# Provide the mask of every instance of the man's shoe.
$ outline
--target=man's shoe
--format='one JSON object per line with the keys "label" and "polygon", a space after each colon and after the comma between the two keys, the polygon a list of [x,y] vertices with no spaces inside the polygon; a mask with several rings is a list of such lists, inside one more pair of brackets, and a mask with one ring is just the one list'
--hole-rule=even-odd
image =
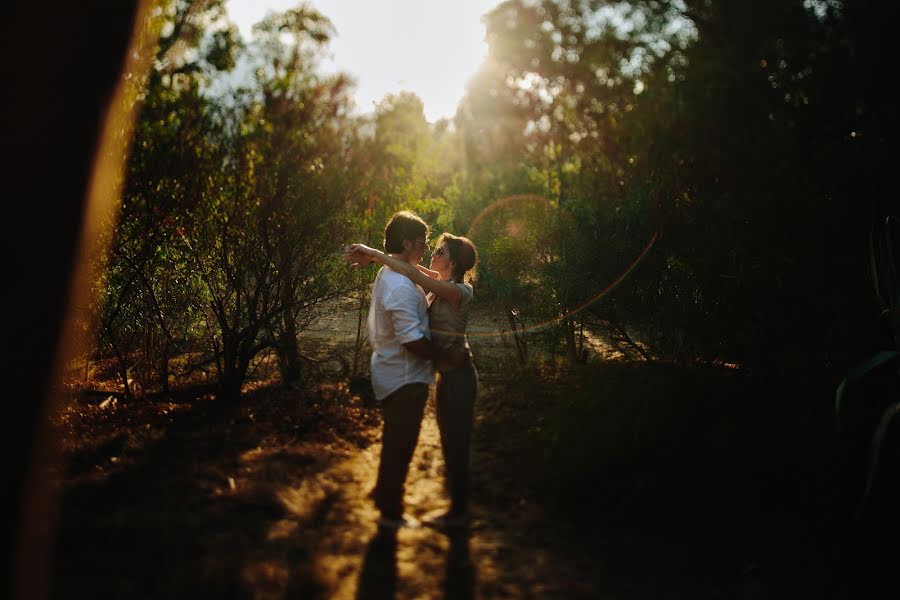
{"label": "man's shoe", "polygon": [[446,530],[463,528],[469,526],[470,518],[467,513],[454,514],[446,513],[425,520],[424,524],[429,527]]}
{"label": "man's shoe", "polygon": [[378,527],[382,529],[392,529],[396,530],[403,529],[412,529],[420,527],[419,521],[407,515],[403,515],[399,517],[393,517],[381,516],[378,521]]}

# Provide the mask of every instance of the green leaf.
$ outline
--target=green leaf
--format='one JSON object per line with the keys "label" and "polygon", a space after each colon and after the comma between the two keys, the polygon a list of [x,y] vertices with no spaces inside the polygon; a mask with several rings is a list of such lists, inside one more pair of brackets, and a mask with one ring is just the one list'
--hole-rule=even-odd
{"label": "green leaf", "polygon": [[888,272],[887,274],[888,296],[891,309],[896,310],[900,307],[900,281],[898,281],[895,259],[893,252],[894,248],[891,229],[892,221],[897,221],[892,217],[887,217],[885,224],[885,252]]}
{"label": "green leaf", "polygon": [[892,422],[900,412],[900,400],[889,406],[883,414],[871,443],[869,459],[867,467],[867,476],[865,490],[858,510],[856,516],[859,517],[864,509],[870,495],[873,484],[878,473],[879,462],[882,450],[886,440],[888,431]]}
{"label": "green leaf", "polygon": [[842,405],[847,387],[851,384],[864,377],[871,372],[882,365],[900,356],[900,352],[893,350],[881,351],[862,363],[853,368],[841,382],[836,390],[835,411],[836,418],[840,419]]}

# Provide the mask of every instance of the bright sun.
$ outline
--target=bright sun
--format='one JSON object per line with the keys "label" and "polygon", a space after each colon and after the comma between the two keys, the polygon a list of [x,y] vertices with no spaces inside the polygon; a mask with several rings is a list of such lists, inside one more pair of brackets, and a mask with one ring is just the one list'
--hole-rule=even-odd
{"label": "bright sun", "polygon": [[[473,75],[487,53],[481,16],[500,1],[495,0],[383,0],[376,3],[357,0],[315,0],[309,3],[332,20],[338,33],[329,46],[332,58],[322,66],[326,71],[348,71],[357,81],[356,103],[360,112],[367,112],[385,95],[403,90],[415,92],[423,101],[428,121],[452,117],[464,93],[467,80]],[[246,39],[250,38],[252,25],[263,18],[267,12],[283,10],[297,5],[299,0],[227,0],[228,13]]]}

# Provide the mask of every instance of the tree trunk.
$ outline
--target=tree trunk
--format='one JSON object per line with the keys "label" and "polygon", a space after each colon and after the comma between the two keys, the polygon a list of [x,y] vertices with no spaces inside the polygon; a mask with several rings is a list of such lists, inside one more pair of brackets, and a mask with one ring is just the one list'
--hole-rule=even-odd
{"label": "tree trunk", "polygon": [[294,296],[295,285],[290,276],[294,271],[291,254],[281,243],[278,248],[278,254],[281,267],[279,272],[282,279],[281,292],[281,326],[276,351],[283,387],[299,390],[302,372],[302,361],[299,350],[297,328],[294,313],[295,300]]}
{"label": "tree trunk", "polygon": [[223,335],[222,371],[219,386],[219,398],[224,401],[232,403],[239,401],[243,378],[239,372],[238,347],[237,341],[230,335]]}
{"label": "tree trunk", "polygon": [[577,343],[575,328],[575,319],[571,316],[564,319],[563,323],[565,340],[566,340],[567,359],[571,363],[577,362],[579,357]]}
{"label": "tree trunk", "polygon": [[110,345],[117,358],[118,372],[123,384],[126,398],[130,399],[133,397],[128,380],[128,369],[127,360],[124,355],[120,350],[117,344],[113,340],[112,332],[107,326],[107,332],[110,337]]}
{"label": "tree trunk", "polygon": [[523,334],[520,333],[518,328],[514,311],[507,307],[505,310],[513,335],[516,346],[518,359],[521,364],[525,364],[527,361],[527,346]]}
{"label": "tree trunk", "polygon": [[168,394],[170,390],[169,387],[169,375],[170,371],[169,366],[169,345],[167,340],[163,347],[162,357],[161,357],[159,374],[161,386],[161,390],[163,394]]}
{"label": "tree trunk", "polygon": [[299,388],[302,372],[302,361],[297,340],[296,326],[292,318],[285,320],[277,345],[277,351],[278,363],[283,386],[294,389]]}
{"label": "tree trunk", "polygon": [[354,349],[354,356],[351,376],[356,377],[359,372],[359,365],[362,353],[362,337],[363,317],[366,300],[366,295],[361,291],[359,296],[358,319],[356,337]]}
{"label": "tree trunk", "polygon": [[297,389],[300,384],[302,369],[302,364],[299,350],[297,329],[293,314],[293,294],[290,286],[286,280],[282,288],[282,311],[280,331],[276,346],[276,351],[282,384],[285,388]]}

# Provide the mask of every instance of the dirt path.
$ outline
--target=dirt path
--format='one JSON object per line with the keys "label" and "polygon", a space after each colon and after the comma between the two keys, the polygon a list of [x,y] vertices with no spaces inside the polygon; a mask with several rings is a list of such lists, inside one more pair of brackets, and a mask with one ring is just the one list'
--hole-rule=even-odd
{"label": "dirt path", "polygon": [[[514,414],[515,404],[492,403],[489,382],[476,426],[473,454],[473,525],[467,533],[451,537],[427,528],[402,530],[396,535],[377,535],[375,511],[368,496],[374,482],[380,449],[380,421],[376,410],[363,407],[340,386],[319,398],[300,400],[292,393],[269,388],[250,394],[244,406],[225,411],[209,398],[184,405],[153,403],[99,407],[72,407],[62,433],[79,448],[69,448],[68,471],[60,474],[63,491],[52,590],[55,598],[190,597],[292,598],[655,598],[663,589],[670,598],[719,597],[710,561],[690,565],[699,554],[686,542],[651,547],[642,537],[597,536],[589,529],[582,530],[583,516],[555,512],[535,496],[522,418]],[[430,402],[407,483],[407,511],[417,517],[446,508],[438,432]]]}
{"label": "dirt path", "polygon": [[[468,533],[451,537],[427,528],[401,530],[397,536],[377,535],[376,513],[368,496],[374,482],[380,449],[380,418],[338,386],[330,397],[299,401],[292,393],[262,389],[236,410],[222,410],[211,398],[184,405],[157,403],[85,407],[73,405],[60,432],[76,447],[69,448],[67,471],[61,473],[62,499],[52,588],[54,597],[106,597],[395,598],[592,597],[594,573],[589,561],[583,565],[566,550],[570,532],[551,523],[514,479],[519,465],[506,464],[491,436],[498,431],[476,431],[473,524]],[[433,406],[430,401],[406,487],[407,511],[417,517],[444,509],[443,466]]]}
{"label": "dirt path", "polygon": [[[565,530],[549,535],[545,517],[515,476],[523,467],[504,455],[525,432],[514,426],[499,441],[481,414],[473,450],[473,523],[467,535],[450,537],[430,529],[402,530],[396,537],[376,535],[376,514],[368,495],[374,483],[380,449],[380,415],[347,390],[346,383],[331,383],[303,396],[270,385],[249,391],[240,407],[222,407],[208,395],[181,403],[141,400],[126,404],[70,403],[55,422],[63,455],[53,476],[59,483],[61,499],[52,588],[53,597],[183,597],[318,598],[542,597],[590,595],[591,585],[577,582],[593,571],[570,560]],[[407,484],[407,512],[419,517],[446,508],[439,436],[430,399]],[[355,332],[354,311],[342,306],[308,332],[312,345],[325,353],[352,342]],[[501,337],[476,340],[480,356],[499,363],[506,359]],[[496,328],[497,316],[485,313],[474,320],[485,331]]]}
{"label": "dirt path", "polygon": [[[375,511],[368,496],[377,472],[381,423],[379,413],[337,380],[301,395],[267,384],[248,392],[240,406],[227,407],[206,396],[179,403],[141,400],[128,404],[70,404],[56,421],[63,456],[53,477],[59,481],[61,502],[52,586],[53,597],[132,598],[228,597],[243,598],[734,598],[733,581],[740,579],[741,557],[719,557],[716,550],[689,536],[665,540],[639,531],[599,531],[589,507],[572,512],[548,502],[535,439],[543,417],[565,392],[553,381],[526,389],[510,387],[510,343],[502,335],[492,335],[471,340],[482,369],[472,456],[472,526],[466,533],[450,537],[427,528],[400,531],[397,535],[377,535]],[[443,465],[433,407],[430,399],[405,491],[408,512],[418,517],[444,509]],[[356,322],[344,315],[309,333],[320,351],[352,343]],[[490,333],[503,325],[494,314],[478,314],[473,328]]]}
{"label": "dirt path", "polygon": [[[285,518],[274,523],[270,534],[274,539],[305,534],[317,548],[311,567],[323,588],[323,595],[330,598],[383,597],[396,593],[405,597],[428,597],[441,585],[438,567],[447,551],[446,537],[427,529],[403,530],[396,536],[377,536],[375,522],[377,515],[367,494],[373,486],[381,445],[377,443],[346,457],[295,486],[284,487],[276,494],[288,513]],[[409,512],[417,515],[442,505],[440,477],[442,466],[437,430],[432,414],[424,423],[408,482],[406,498]],[[301,524],[315,524],[303,532]]]}
{"label": "dirt path", "polygon": [[[319,539],[314,568],[326,589],[324,595],[333,598],[427,598],[442,597],[465,598],[572,596],[575,591],[590,595],[591,587],[576,582],[577,569],[571,563],[561,572],[553,572],[552,546],[542,539],[543,545],[536,546],[526,540],[534,530],[535,508],[523,497],[503,515],[486,515],[483,507],[475,507],[475,518],[470,531],[448,536],[425,527],[378,533],[374,524],[376,513],[367,497],[374,483],[381,445],[375,444],[293,488],[284,490],[279,496],[292,515],[290,525],[278,527],[286,532],[294,531],[296,522],[310,522],[309,513],[321,509],[323,498],[330,498],[330,508],[313,535]],[[446,509],[447,503],[443,490],[443,470],[438,431],[430,402],[406,488],[407,512],[418,517]],[[476,460],[484,464],[487,458],[480,452]]]}

